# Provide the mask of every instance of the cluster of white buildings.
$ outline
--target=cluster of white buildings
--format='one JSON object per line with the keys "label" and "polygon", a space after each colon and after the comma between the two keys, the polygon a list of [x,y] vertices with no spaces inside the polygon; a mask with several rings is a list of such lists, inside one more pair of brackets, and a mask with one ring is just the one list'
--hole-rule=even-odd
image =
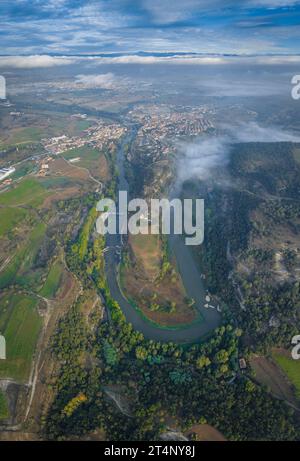
{"label": "cluster of white buildings", "polygon": [[116,123],[108,124],[104,124],[100,122],[96,126],[94,125],[86,130],[85,131],[88,137],[88,141],[92,143],[98,148],[101,149],[106,145],[110,143],[118,140],[125,134],[126,128]]}
{"label": "cluster of white buildings", "polygon": [[136,106],[128,114],[141,125],[139,129],[131,150],[127,154],[127,158],[130,162],[144,164],[147,169],[151,164],[152,181],[144,184],[144,195],[157,194],[164,189],[172,178],[172,170],[168,165],[169,160],[174,153],[176,148],[176,140],[179,138],[187,138],[196,136],[214,127],[212,122],[214,113],[214,109],[207,106],[196,107],[176,106],[165,104],[161,104],[145,105],[141,104]]}
{"label": "cluster of white buildings", "polygon": [[43,139],[42,142],[44,147],[50,155],[57,155],[70,150],[82,147],[89,144],[94,147],[101,149],[107,144],[117,140],[124,134],[125,128],[117,124],[109,124],[107,125],[100,122],[83,131],[84,135],[71,137],[64,135],[57,137],[53,137],[49,139]]}
{"label": "cluster of white buildings", "polygon": [[159,140],[166,137],[195,136],[208,129],[213,127],[212,123],[201,113],[195,110],[188,112],[174,112],[167,115],[159,116],[161,115],[156,115],[144,120],[144,124],[142,128],[143,135],[146,135],[150,132],[155,139]]}
{"label": "cluster of white buildings", "polygon": [[57,137],[53,137],[49,139],[42,139],[42,143],[47,152],[52,155],[57,155],[62,153],[68,150],[79,148],[86,144],[85,138],[79,137],[69,137],[64,135]]}
{"label": "cluster of white buildings", "polygon": [[154,161],[167,156],[171,153],[170,142],[176,138],[188,136],[195,136],[214,127],[210,119],[211,110],[205,106],[198,108],[184,108],[164,106],[154,106],[147,107],[141,106],[131,112],[131,116],[138,121],[142,125],[138,132],[135,144],[137,148],[142,148],[145,156],[148,150]]}
{"label": "cluster of white buildings", "polygon": [[158,105],[146,106],[140,105],[130,112],[131,116],[143,125],[141,130],[144,135],[151,133],[154,138],[158,140],[169,136],[175,137],[188,135],[189,136],[193,136],[214,127],[210,116],[214,114],[214,110],[207,106],[195,107],[170,106],[166,105],[156,106]]}

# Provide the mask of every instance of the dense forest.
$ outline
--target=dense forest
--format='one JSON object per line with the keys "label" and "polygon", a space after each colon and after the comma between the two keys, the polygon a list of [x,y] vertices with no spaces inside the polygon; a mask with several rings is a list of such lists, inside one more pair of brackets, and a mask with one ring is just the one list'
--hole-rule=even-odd
{"label": "dense forest", "polygon": [[[165,429],[170,416],[184,430],[195,424],[211,423],[231,440],[282,439],[296,439],[299,435],[292,409],[269,395],[250,378],[240,373],[237,364],[239,340],[242,332],[230,325],[220,327],[206,343],[182,348],[173,344],[164,344],[147,341],[126,322],[117,304],[110,302],[113,319],[111,323],[101,323],[94,334],[88,331],[81,313],[79,300],[58,326],[52,345],[53,352],[61,364],[60,374],[55,385],[57,395],[48,415],[44,428],[46,436],[51,439],[61,439],[82,435],[100,427],[104,429],[108,440],[156,440]],[[123,399],[129,402],[129,411],[123,413],[108,397],[105,391],[112,384],[117,387]],[[90,367],[86,366],[88,356]]]}
{"label": "dense forest", "polygon": [[[209,288],[229,305],[235,319],[235,323],[244,330],[244,343],[254,351],[267,351],[270,346],[290,346],[291,339],[300,329],[299,281],[293,270],[296,266],[300,250],[298,246],[300,226],[299,214],[300,170],[298,163],[293,158],[293,143],[251,143],[236,145],[232,153],[229,168],[231,187],[216,187],[205,194],[206,206],[206,238],[203,246],[198,249],[201,263],[205,268]],[[281,253],[285,278],[277,282],[273,268],[276,262],[276,253]],[[277,240],[278,229],[286,238],[285,242]]]}

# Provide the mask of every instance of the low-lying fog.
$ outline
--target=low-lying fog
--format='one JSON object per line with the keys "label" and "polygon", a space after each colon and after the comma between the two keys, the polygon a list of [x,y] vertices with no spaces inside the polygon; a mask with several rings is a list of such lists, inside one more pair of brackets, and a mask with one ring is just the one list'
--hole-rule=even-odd
{"label": "low-lying fog", "polygon": [[279,127],[272,126],[270,127],[264,127],[255,122],[237,124],[220,126],[225,133],[221,135],[205,135],[200,137],[197,141],[188,143],[178,143],[178,167],[177,172],[178,183],[182,183],[191,178],[198,178],[202,180],[209,179],[216,168],[224,167],[225,168],[229,160],[231,148],[233,144],[241,142],[300,142],[300,136],[283,130]]}

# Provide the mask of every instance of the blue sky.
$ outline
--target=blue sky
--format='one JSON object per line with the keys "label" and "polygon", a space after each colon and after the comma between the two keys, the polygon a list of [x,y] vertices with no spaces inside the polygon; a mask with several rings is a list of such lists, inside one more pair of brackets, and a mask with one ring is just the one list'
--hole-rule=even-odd
{"label": "blue sky", "polygon": [[197,52],[201,53],[272,54],[289,54],[300,53],[300,0],[138,0],[1,0],[0,5],[1,23],[0,27],[1,43],[0,53],[9,55],[28,54],[88,54],[113,52],[132,53],[142,50],[148,52]]}

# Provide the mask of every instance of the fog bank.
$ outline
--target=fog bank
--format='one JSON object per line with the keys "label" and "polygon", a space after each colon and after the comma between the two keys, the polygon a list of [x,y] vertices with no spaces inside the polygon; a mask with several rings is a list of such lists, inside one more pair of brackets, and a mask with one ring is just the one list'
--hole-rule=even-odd
{"label": "fog bank", "polygon": [[204,180],[210,179],[216,169],[225,168],[229,161],[231,148],[235,144],[241,142],[300,142],[300,137],[290,132],[284,131],[277,127],[265,127],[260,125],[255,122],[242,123],[233,127],[228,125],[222,125],[221,129],[224,134],[215,136],[213,135],[204,135],[195,142],[187,143],[180,143],[178,147],[177,182],[182,184],[186,180],[193,178]]}

